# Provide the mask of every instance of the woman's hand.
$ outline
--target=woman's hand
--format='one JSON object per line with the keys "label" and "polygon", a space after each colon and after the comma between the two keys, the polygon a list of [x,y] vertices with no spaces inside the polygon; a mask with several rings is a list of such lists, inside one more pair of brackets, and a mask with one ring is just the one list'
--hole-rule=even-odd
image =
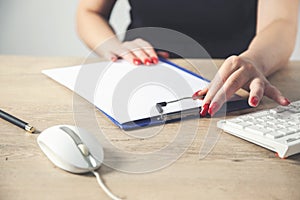
{"label": "woman's hand", "polygon": [[263,73],[263,68],[258,66],[257,64],[248,58],[241,56],[232,56],[227,58],[210,84],[206,89],[196,92],[193,96],[194,99],[206,95],[203,101],[203,107],[200,114],[204,117],[208,112],[212,117],[221,107],[238,89],[243,88],[249,91],[249,97],[248,102],[250,106],[255,107],[257,106],[264,95],[272,99],[281,105],[287,105],[290,103],[288,99],[284,97],[278,89],[272,85],[268,81]]}
{"label": "woman's hand", "polygon": [[[101,54],[106,58],[112,61],[116,61],[119,58],[125,59],[127,61],[133,64],[138,65],[143,64],[148,65],[157,64],[158,62],[158,58],[157,54],[154,49],[150,43],[144,40],[139,38],[131,41],[120,42],[117,38],[112,38],[104,43],[103,45],[99,46],[100,47],[95,50],[100,54]],[[166,52],[165,51],[165,55],[163,52],[158,52],[161,56],[166,57],[168,56]]]}
{"label": "woman's hand", "polygon": [[83,41],[86,43],[89,48],[99,55],[104,57],[110,60],[115,61],[120,58],[122,58],[133,64],[137,65],[142,64],[149,65],[158,63],[158,58],[157,54],[163,57],[168,57],[168,52],[156,53],[152,45],[148,42],[144,40],[139,38],[131,41],[121,42],[117,37],[114,31],[108,22],[112,10],[115,4],[116,0],[81,0],[78,7],[77,14],[77,27],[78,33]]}
{"label": "woman's hand", "polygon": [[201,113],[202,117],[208,113],[213,116],[228,99],[240,88],[244,88],[250,92],[248,102],[250,106],[256,107],[264,95],[272,99],[281,105],[287,105],[291,102],[283,96],[277,88],[270,84],[266,77],[272,73],[284,67],[287,63],[295,45],[297,30],[299,0],[293,0],[289,1],[259,1],[258,5],[257,24],[256,34],[246,51],[240,55],[227,58],[212,81],[208,88],[198,92],[193,95],[194,98],[201,98],[202,95],[207,94],[203,101],[203,105]]}

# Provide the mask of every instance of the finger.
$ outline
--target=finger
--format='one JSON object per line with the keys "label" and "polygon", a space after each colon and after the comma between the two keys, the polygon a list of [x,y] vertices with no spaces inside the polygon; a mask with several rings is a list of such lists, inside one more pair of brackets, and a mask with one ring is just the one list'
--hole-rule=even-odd
{"label": "finger", "polygon": [[133,54],[128,49],[121,45],[117,45],[119,46],[115,46],[112,51],[106,53],[106,56],[107,58],[113,60],[111,61],[116,61],[116,58],[114,57],[121,58],[122,58],[128,62],[135,65],[140,65],[142,62]]}
{"label": "finger", "polygon": [[166,59],[170,58],[170,54],[168,52],[164,51],[157,51],[157,54],[162,57]]}
{"label": "finger", "polygon": [[210,84],[209,89],[204,100],[205,103],[210,103],[216,94],[223,85],[224,83],[232,73],[238,69],[242,64],[242,61],[236,56],[231,56],[223,63],[218,72]]}
{"label": "finger", "polygon": [[134,65],[141,65],[142,63],[142,61],[140,59],[130,52],[126,54],[121,56],[123,59],[130,63]]}
{"label": "finger", "polygon": [[219,81],[220,77],[219,76],[219,72],[214,78],[212,82],[210,83],[207,91],[202,103],[203,107],[201,110],[200,115],[203,117],[207,115],[209,108],[209,106],[213,98],[219,89],[222,86]]}
{"label": "finger", "polygon": [[192,95],[192,97],[194,100],[198,99],[203,98],[203,96],[207,93],[208,89],[209,88],[205,88],[201,90],[199,90]]}
{"label": "finger", "polygon": [[209,108],[208,112],[212,117],[226,101],[232,97],[232,95],[246,83],[248,82],[249,78],[245,72],[245,68],[241,68],[236,71],[228,78],[224,84],[218,91],[211,101],[211,104]]}
{"label": "finger", "polygon": [[139,65],[143,63],[129,50],[123,47],[122,48],[118,50],[120,54],[118,55],[122,58],[128,62],[135,65]]}
{"label": "finger", "polygon": [[245,63],[240,57],[236,56],[229,56],[231,57],[227,58],[220,68],[218,72],[221,75],[220,78],[223,78],[219,80],[222,81],[223,84],[227,78],[235,71],[239,69],[240,67],[245,65]]}
{"label": "finger", "polygon": [[144,64],[149,65],[153,62],[152,61],[150,57],[144,52],[143,48],[142,48],[133,42],[124,42],[123,44],[123,48],[124,47],[130,51],[131,53],[132,54],[137,58],[143,62]]}
{"label": "finger", "polygon": [[106,52],[106,54],[105,52],[103,56],[107,59],[113,62],[116,62],[118,58],[118,56],[112,52]]}
{"label": "finger", "polygon": [[152,45],[148,42],[144,40],[137,38],[139,39],[134,40],[134,41],[138,46],[142,48],[145,53],[146,53],[148,57],[150,57],[153,63],[156,64],[158,63],[158,57]]}
{"label": "finger", "polygon": [[270,98],[272,99],[279,104],[285,106],[290,104],[290,102],[287,98],[283,96],[279,90],[274,86],[269,83],[268,83],[265,88],[265,95]]}
{"label": "finger", "polygon": [[257,78],[253,80],[252,80],[249,86],[250,91],[249,95],[248,104],[253,107],[256,107],[262,99],[264,92],[265,85],[262,79]]}

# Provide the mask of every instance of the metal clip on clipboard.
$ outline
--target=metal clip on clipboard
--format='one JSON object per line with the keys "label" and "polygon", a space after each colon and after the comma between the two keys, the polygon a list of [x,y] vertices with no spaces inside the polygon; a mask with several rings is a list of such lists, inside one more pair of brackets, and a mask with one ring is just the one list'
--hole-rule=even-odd
{"label": "metal clip on clipboard", "polygon": [[[156,104],[156,108],[160,114],[160,115],[155,116],[148,118],[141,119],[133,121],[123,123],[121,127],[125,130],[132,130],[148,126],[152,126],[179,121],[189,119],[197,118],[201,118],[200,114],[201,108],[202,110],[201,106],[199,107],[168,113],[164,113],[163,107],[167,106],[167,104],[176,102],[187,99],[191,99],[193,97],[185,97],[173,101],[165,102],[161,102]],[[231,112],[247,108],[251,108],[250,107],[247,102],[247,99],[238,99],[240,100],[229,101],[224,104],[220,110],[222,111],[218,114],[225,114],[228,112]],[[211,115],[207,115],[208,118]]]}
{"label": "metal clip on clipboard", "polygon": [[[177,121],[183,119],[188,119],[197,117],[201,118],[200,112],[202,108],[201,106],[196,108],[193,108],[175,112],[163,114],[163,107],[167,106],[167,104],[173,103],[184,100],[188,99],[192,99],[192,97],[184,97],[179,99],[167,102],[161,102],[156,104],[156,108],[161,115],[160,117],[161,119],[159,120],[162,120],[166,122],[173,121]],[[250,108],[249,103],[248,105],[247,99],[241,98],[241,99],[230,101],[230,100],[225,103],[219,110],[216,114],[217,115],[223,115],[229,112],[232,112],[243,109]],[[206,117],[211,117],[208,113]],[[201,97],[204,98],[205,96]]]}
{"label": "metal clip on clipboard", "polygon": [[201,107],[193,108],[180,111],[173,112],[164,114],[163,111],[164,113],[163,107],[166,107],[168,104],[173,103],[180,101],[190,99],[194,99],[191,97],[184,97],[179,99],[167,102],[161,102],[156,104],[156,108],[157,110],[160,114],[160,120],[167,122],[171,121],[178,120],[185,118],[185,119],[189,118],[200,117],[200,115]]}

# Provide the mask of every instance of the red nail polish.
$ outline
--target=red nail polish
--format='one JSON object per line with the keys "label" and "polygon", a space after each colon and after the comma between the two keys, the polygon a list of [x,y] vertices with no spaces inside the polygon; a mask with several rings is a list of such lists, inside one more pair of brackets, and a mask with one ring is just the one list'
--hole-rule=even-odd
{"label": "red nail polish", "polygon": [[209,108],[209,104],[207,103],[202,106],[202,110],[200,111],[200,115],[201,117],[205,117],[207,114]]}
{"label": "red nail polish", "polygon": [[211,116],[215,115],[215,114],[218,110],[219,108],[219,104],[217,102],[213,102],[215,103],[212,103],[208,110],[208,112]]}
{"label": "red nail polish", "polygon": [[157,53],[162,57],[166,59],[170,57],[170,54],[167,52],[161,51]]}
{"label": "red nail polish", "polygon": [[289,105],[291,103],[286,97],[285,99],[286,105]]}
{"label": "red nail polish", "polygon": [[156,64],[158,63],[158,58],[154,57],[151,57],[153,63]]}
{"label": "red nail polish", "polygon": [[194,100],[198,98],[199,95],[197,94],[203,90],[200,90],[196,92],[192,95],[192,97]]}
{"label": "red nail polish", "polygon": [[252,97],[250,101],[253,106],[256,107],[258,104],[258,99],[255,95],[254,97]]}
{"label": "red nail polish", "polygon": [[147,65],[151,65],[152,63],[153,62],[149,59],[147,57],[144,61],[144,64]]}
{"label": "red nail polish", "polygon": [[135,58],[134,57],[133,62],[135,65],[139,65],[143,63],[139,60],[140,59]]}
{"label": "red nail polish", "polygon": [[193,100],[197,99],[198,95],[198,92],[197,92],[192,95],[192,99],[195,99]]}
{"label": "red nail polish", "polygon": [[113,56],[112,58],[111,56],[111,61],[114,62],[118,61],[117,60],[117,57]]}

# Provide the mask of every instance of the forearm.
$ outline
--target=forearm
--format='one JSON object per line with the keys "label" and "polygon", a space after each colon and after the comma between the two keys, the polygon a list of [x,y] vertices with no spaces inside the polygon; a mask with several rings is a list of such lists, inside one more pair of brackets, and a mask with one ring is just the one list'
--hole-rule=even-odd
{"label": "forearm", "polygon": [[273,22],[259,32],[257,34],[251,43],[247,51],[246,51],[240,55],[248,58],[253,61],[255,65],[260,68],[265,76],[269,75],[281,68],[285,67],[293,51],[297,32],[297,28],[294,23],[287,20],[280,19]]}
{"label": "forearm", "polygon": [[109,15],[105,16],[94,10],[90,10],[85,8],[80,8],[80,6],[77,12],[77,30],[80,37],[87,45],[89,48],[94,49],[105,42],[106,40],[115,36],[115,34],[113,30],[109,24],[108,25],[108,21]]}

